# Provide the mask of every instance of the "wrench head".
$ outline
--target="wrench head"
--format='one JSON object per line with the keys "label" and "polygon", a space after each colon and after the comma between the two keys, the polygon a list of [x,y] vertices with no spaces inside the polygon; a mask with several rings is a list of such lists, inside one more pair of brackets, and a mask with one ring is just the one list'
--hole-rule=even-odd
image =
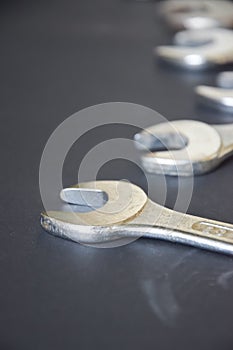
{"label": "wrench head", "polygon": [[201,85],[197,86],[195,90],[196,94],[198,97],[200,102],[210,106],[210,107],[228,112],[233,112],[233,72],[223,72],[218,75],[217,81],[217,85],[220,87],[216,87]]}
{"label": "wrench head", "polygon": [[214,28],[216,29],[196,30],[188,30],[177,33],[174,38],[175,45],[171,46],[160,46],[155,49],[155,54],[163,61],[184,68],[195,70],[204,69],[218,65],[229,63],[233,61],[233,32],[226,29]]}
{"label": "wrench head", "polygon": [[[168,123],[161,123],[149,128],[138,134],[135,137],[136,144],[141,143],[136,147],[143,150],[141,158],[142,164],[146,171],[150,173],[178,176],[189,176],[206,173],[218,165],[219,159],[218,159],[222,146],[222,141],[220,136],[216,130],[208,124],[192,120],[179,120]],[[165,143],[164,144],[165,148],[169,148],[169,150],[161,151],[156,151],[156,143],[150,144],[147,139],[151,137]],[[151,150],[152,146],[154,150],[153,152],[145,151],[146,147]],[[173,138],[175,140],[174,145],[172,142]],[[170,141],[165,142],[166,139]]]}
{"label": "wrench head", "polygon": [[176,30],[185,29],[204,29],[216,27],[220,27],[231,28],[233,25],[232,13],[233,11],[233,5],[230,1],[218,0],[205,0],[201,1],[193,0],[186,1],[182,0],[169,0],[161,2],[159,6],[159,11],[160,15],[164,18],[165,22],[172,28]]}
{"label": "wrench head", "polygon": [[[143,190],[137,186],[128,182],[122,181],[94,181],[79,184],[74,186],[69,189],[63,190],[60,195],[63,201],[83,206],[85,202],[88,207],[93,207],[94,211],[82,213],[71,211],[67,212],[63,211],[49,211],[45,213],[41,213],[41,226],[48,232],[54,235],[72,240],[84,244],[94,244],[109,241],[119,240],[119,229],[114,229],[114,225],[118,225],[132,221],[135,218],[140,214],[147,203],[147,196]],[[96,209],[96,199],[100,203],[103,198],[103,207]]]}
{"label": "wrench head", "polygon": [[228,112],[232,112],[233,110],[233,89],[229,90],[230,89],[225,89],[214,87],[201,85],[197,87],[196,87],[195,91],[201,103],[204,103],[209,106],[216,109],[221,110]]}

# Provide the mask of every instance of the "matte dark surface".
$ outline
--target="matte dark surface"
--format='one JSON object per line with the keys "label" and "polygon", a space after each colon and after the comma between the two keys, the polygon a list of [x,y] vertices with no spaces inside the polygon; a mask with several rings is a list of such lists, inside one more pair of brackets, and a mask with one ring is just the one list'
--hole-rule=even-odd
{"label": "matte dark surface", "polygon": [[[170,43],[172,35],[155,16],[155,4],[116,0],[86,1],[58,1],[6,1],[1,3],[0,20],[0,34],[1,52],[0,61],[1,165],[1,204],[0,283],[0,349],[36,349],[40,350],[61,349],[135,349],[148,349],[230,350],[233,346],[233,258],[178,245],[141,239],[130,245],[115,249],[101,249],[87,248],[49,235],[40,228],[39,215],[42,208],[38,183],[39,162],[44,145],[52,132],[66,117],[85,107],[104,102],[117,101],[133,102],[153,108],[169,119],[192,118],[214,123],[233,122],[233,117],[195,106],[193,87],[200,83],[214,83],[217,72],[191,73],[173,70],[154,61],[151,49],[157,44]],[[232,181],[233,159],[227,161],[213,173],[195,179],[195,186],[189,212],[193,214],[233,223],[232,204],[233,190]],[[127,178],[145,188],[145,180],[142,173],[131,164],[118,160],[106,164],[100,171],[99,178]],[[68,157],[64,173],[64,183],[71,185],[75,180],[73,169],[76,165],[74,157]],[[172,205],[176,191],[176,179],[167,178],[168,191],[167,206]],[[131,137],[132,132],[120,127],[108,130],[108,137]],[[85,147],[106,137],[106,129],[99,132],[84,142],[81,150],[85,155]]]}

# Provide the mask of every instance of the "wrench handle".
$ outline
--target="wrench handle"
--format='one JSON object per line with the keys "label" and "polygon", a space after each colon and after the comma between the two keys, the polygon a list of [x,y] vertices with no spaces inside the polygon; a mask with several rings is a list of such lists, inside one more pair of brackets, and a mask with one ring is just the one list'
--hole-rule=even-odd
{"label": "wrench handle", "polygon": [[[154,221],[152,219],[153,215],[151,214],[158,212],[158,205],[152,202],[148,212],[144,211],[143,220],[140,217],[133,222],[137,227],[137,232],[139,233],[141,227],[142,236],[170,241],[184,244],[209,250],[233,255],[233,225],[217,221],[190,215],[171,210],[167,208],[160,208],[160,213]],[[131,231],[135,229],[130,225],[129,230]]]}

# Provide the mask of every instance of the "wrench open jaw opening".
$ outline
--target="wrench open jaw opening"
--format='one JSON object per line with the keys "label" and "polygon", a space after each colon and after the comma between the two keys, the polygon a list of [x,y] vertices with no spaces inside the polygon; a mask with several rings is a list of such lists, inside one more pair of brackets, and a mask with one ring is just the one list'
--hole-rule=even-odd
{"label": "wrench open jaw opening", "polygon": [[161,60],[168,63],[182,68],[194,70],[201,70],[233,62],[233,32],[227,29],[213,28],[215,29],[197,30],[188,30],[177,33],[174,38],[175,45],[158,46],[154,51],[155,55]]}
{"label": "wrench open jaw opening", "polygon": [[[41,226],[49,233],[57,237],[63,238],[86,245],[101,247],[109,247],[106,243],[117,241],[123,238],[132,238],[136,239],[142,237],[152,238],[190,245],[196,247],[229,254],[233,254],[233,225],[228,224],[180,213],[164,207],[150,200],[146,195],[142,189],[135,185],[126,182],[123,189],[119,181],[95,181],[81,184],[80,191],[75,204],[79,204],[79,199],[84,188],[93,194],[94,199],[96,195],[96,190],[100,190],[108,194],[108,201],[103,207],[101,212],[97,211],[86,213],[65,213],[61,211],[51,211],[41,213]],[[116,189],[121,189],[117,193]],[[115,204],[121,204],[121,207]]]}
{"label": "wrench open jaw opening", "polygon": [[[233,148],[232,125],[209,125],[205,123],[193,120],[179,120],[168,123],[162,123],[146,129],[135,136],[136,147],[142,151],[141,157],[141,161],[144,168],[148,173],[162,174],[176,176],[185,176],[200,175],[209,172],[215,168],[228,156],[232,153]],[[157,145],[153,140],[160,140],[158,143],[165,140],[165,145],[168,150],[164,151],[159,150],[151,152],[152,146]],[[173,128],[172,138],[170,138],[171,132]],[[169,148],[174,145],[178,147]],[[176,132],[176,137],[173,136]]]}

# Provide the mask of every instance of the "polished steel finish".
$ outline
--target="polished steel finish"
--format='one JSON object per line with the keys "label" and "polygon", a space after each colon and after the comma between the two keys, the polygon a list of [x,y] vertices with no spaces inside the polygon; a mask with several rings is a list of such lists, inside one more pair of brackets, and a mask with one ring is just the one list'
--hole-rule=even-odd
{"label": "polished steel finish", "polygon": [[[41,214],[41,226],[48,232],[56,236],[64,238],[87,245],[91,245],[116,241],[125,237],[147,237],[185,244],[222,253],[233,254],[233,225],[193,216],[173,211],[161,206],[147,198],[143,190],[134,185],[127,183],[122,187],[120,181],[96,181],[82,184],[79,190],[81,194],[85,185],[87,189],[92,191],[95,197],[95,188],[101,190],[108,195],[109,201],[101,209],[101,222],[95,211],[88,213],[79,213],[49,212]],[[136,208],[132,210],[132,205]],[[122,205],[120,208],[119,201]]]}
{"label": "polished steel finish", "polygon": [[159,6],[159,11],[161,15],[169,26],[175,30],[186,29],[204,29],[214,27],[222,27],[229,28],[233,27],[233,6],[232,2],[228,1],[220,0],[204,0],[200,1],[196,0],[168,0],[160,3]]}
{"label": "polished steel finish", "polygon": [[233,72],[223,72],[218,75],[217,83],[218,87],[207,86],[205,85],[200,85],[196,87],[195,91],[200,101],[216,109],[225,111],[233,113]]}
{"label": "polished steel finish", "polygon": [[[146,129],[140,133],[135,135],[135,144],[138,149],[142,151],[141,159],[143,167],[147,172],[159,174],[163,174],[177,176],[190,176],[203,174],[212,170],[218,166],[224,159],[232,154],[233,150],[233,124],[217,125],[209,125],[205,123],[193,120],[180,120],[167,123],[161,123]],[[156,144],[163,144],[165,150],[160,150]]]}
{"label": "polished steel finish", "polygon": [[233,31],[227,29],[213,28],[215,29],[195,30],[187,30],[177,33],[174,38],[175,45],[160,46],[155,49],[155,53],[161,60],[180,67],[194,70],[198,70],[221,65],[233,62]]}

